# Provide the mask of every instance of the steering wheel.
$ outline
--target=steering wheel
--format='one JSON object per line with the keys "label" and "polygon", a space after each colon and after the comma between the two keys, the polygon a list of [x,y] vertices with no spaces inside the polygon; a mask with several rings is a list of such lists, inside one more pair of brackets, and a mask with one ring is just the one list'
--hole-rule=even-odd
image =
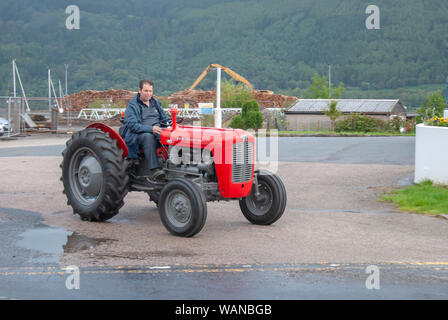
{"label": "steering wheel", "polygon": [[[168,118],[164,120],[161,120],[155,123],[156,124],[160,124],[160,126],[164,128],[172,126],[172,119]],[[182,122],[183,120],[183,118],[177,118],[177,122],[178,124]]]}

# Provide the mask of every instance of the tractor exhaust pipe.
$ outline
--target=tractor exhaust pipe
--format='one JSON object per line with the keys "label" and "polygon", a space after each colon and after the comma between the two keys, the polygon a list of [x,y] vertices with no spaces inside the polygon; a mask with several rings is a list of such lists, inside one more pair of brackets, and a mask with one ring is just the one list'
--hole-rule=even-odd
{"label": "tractor exhaust pipe", "polygon": [[176,129],[177,121],[176,116],[177,118],[178,109],[176,108],[171,108],[170,111],[172,118],[172,130],[175,130]]}

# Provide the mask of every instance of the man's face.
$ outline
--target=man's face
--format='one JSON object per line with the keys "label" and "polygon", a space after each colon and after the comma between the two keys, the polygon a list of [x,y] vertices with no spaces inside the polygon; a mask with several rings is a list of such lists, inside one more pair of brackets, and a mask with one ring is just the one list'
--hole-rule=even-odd
{"label": "man's face", "polygon": [[147,101],[150,100],[153,94],[153,87],[150,85],[146,83],[145,82],[142,89],[139,88],[140,99],[143,101]]}

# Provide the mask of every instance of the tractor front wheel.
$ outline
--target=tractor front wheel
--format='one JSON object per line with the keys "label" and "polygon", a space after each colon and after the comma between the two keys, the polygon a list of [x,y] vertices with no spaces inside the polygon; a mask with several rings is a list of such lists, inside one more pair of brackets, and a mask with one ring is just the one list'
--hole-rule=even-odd
{"label": "tractor front wheel", "polygon": [[178,178],[171,181],[162,189],[159,200],[159,209],[162,222],[168,231],[176,236],[191,237],[198,233],[203,227],[205,223],[207,215],[207,208],[205,196],[200,188],[193,182],[187,179]]}
{"label": "tractor front wheel", "polygon": [[255,179],[258,188],[254,185],[249,196],[242,198],[239,202],[240,208],[243,214],[251,223],[261,225],[270,225],[279,219],[283,214],[286,207],[287,197],[285,188],[282,182],[278,176],[266,170],[256,171],[254,179]]}

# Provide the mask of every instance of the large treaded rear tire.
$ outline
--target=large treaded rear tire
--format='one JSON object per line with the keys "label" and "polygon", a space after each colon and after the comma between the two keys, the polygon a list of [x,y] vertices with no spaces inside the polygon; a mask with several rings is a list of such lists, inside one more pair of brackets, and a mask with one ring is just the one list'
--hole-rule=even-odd
{"label": "large treaded rear tire", "polygon": [[243,214],[251,223],[259,225],[270,225],[277,221],[283,214],[286,207],[287,199],[286,190],[280,178],[276,175],[266,170],[259,170],[261,171],[256,171],[258,183],[262,197],[258,200],[254,194],[255,192],[253,187],[250,195],[240,200],[239,201],[240,208]]}
{"label": "large treaded rear tire", "polygon": [[162,189],[159,200],[159,211],[162,222],[168,231],[174,235],[185,237],[191,237],[200,232],[204,225],[207,217],[207,207],[205,195],[199,187],[193,182],[187,179],[178,178],[171,181]]}
{"label": "large treaded rear tire", "polygon": [[67,197],[67,204],[72,206],[74,213],[80,215],[81,219],[91,221],[104,221],[109,219],[116,215],[124,203],[123,198],[127,195],[129,178],[127,172],[127,162],[122,156],[123,151],[118,147],[116,141],[110,138],[109,133],[105,133],[99,129],[89,128],[73,134],[72,138],[66,143],[66,149],[62,152],[63,160],[60,166],[62,170],[62,175],[61,179],[64,188],[63,192]]}

